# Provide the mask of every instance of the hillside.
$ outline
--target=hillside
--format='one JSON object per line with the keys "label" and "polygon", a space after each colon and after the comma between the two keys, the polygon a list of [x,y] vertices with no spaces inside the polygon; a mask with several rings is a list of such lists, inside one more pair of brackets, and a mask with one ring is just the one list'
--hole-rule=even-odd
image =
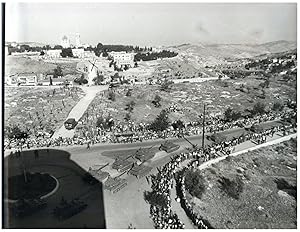
{"label": "hillside", "polygon": [[[8,56],[6,57],[5,66],[5,75],[10,76],[10,75],[14,75],[20,73],[31,73],[33,72],[39,74],[41,73],[44,74],[52,73],[53,71],[57,66],[56,64],[52,63],[45,62],[41,60],[35,60],[29,57],[15,56]],[[64,75],[76,73],[76,66],[77,62],[72,62],[74,63],[64,63],[60,64],[61,67]]]}
{"label": "hillside", "polygon": [[183,45],[168,47],[171,49],[179,53],[181,57],[185,58],[189,57],[193,57],[206,65],[214,65],[223,63],[229,60],[239,59],[244,58],[248,58],[261,55],[262,54],[266,54],[282,52],[298,48],[296,42],[284,41],[277,41],[261,44],[194,44],[183,44]]}

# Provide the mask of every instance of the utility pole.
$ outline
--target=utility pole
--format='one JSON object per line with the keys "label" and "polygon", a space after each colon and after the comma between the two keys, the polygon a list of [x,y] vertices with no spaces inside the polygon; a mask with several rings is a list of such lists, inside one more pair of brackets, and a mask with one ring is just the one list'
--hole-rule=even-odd
{"label": "utility pole", "polygon": [[203,119],[203,123],[202,128],[203,126],[202,139],[202,148],[204,151],[204,145],[205,145],[204,141],[205,137],[205,102],[204,104]]}

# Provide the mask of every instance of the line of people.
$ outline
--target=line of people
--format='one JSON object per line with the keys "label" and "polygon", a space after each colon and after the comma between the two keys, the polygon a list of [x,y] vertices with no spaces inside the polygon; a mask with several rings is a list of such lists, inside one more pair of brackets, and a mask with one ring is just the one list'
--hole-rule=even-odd
{"label": "line of people", "polygon": [[[108,130],[104,130],[99,128],[92,128],[84,127],[80,133],[76,133],[73,138],[59,138],[53,139],[49,136],[31,136],[24,141],[5,138],[4,141],[4,149],[16,149],[21,147],[29,149],[33,147],[59,146],[80,145],[86,145],[88,142],[92,145],[98,143],[129,143],[147,140],[153,140],[153,139],[177,137],[181,134],[188,135],[198,135],[202,133],[202,127],[194,123],[188,123],[181,129],[177,128],[175,129],[171,127],[162,132],[155,132],[147,129],[147,124],[141,123],[137,125],[132,122],[128,122],[125,127],[122,123],[117,123],[114,127]],[[257,116],[251,119],[242,119],[232,122],[224,123],[219,117],[215,121],[210,119],[207,126],[205,127],[207,132],[211,133],[233,128],[243,125],[250,125],[267,121],[274,119],[295,117],[296,112],[290,112],[288,113],[273,113]],[[133,136],[121,136],[116,139],[115,133],[124,133],[131,132]]]}
{"label": "line of people", "polygon": [[[211,145],[207,145],[204,150],[200,148],[193,149],[189,152],[181,153],[171,157],[171,161],[164,165],[162,169],[158,169],[157,175],[150,175],[151,185],[152,190],[158,193],[167,195],[167,204],[168,206],[167,211],[160,212],[160,209],[152,205],[150,209],[151,218],[155,221],[157,228],[171,228],[162,223],[161,215],[165,215],[162,217],[166,220],[168,214],[164,214],[167,212],[171,213],[171,206],[170,191],[174,186],[173,178],[175,180],[177,196],[180,200],[181,205],[184,210],[195,226],[200,229],[205,229],[212,228],[209,222],[196,213],[191,205],[186,198],[186,192],[183,172],[188,168],[197,168],[202,163],[222,155],[228,155],[232,153],[236,145],[249,140],[255,140],[260,139],[265,141],[267,136],[273,137],[274,133],[286,131],[288,133],[293,129],[293,125],[281,125],[256,133],[243,134],[237,138],[234,138],[228,141],[223,141],[219,143],[215,143]],[[186,167],[180,165],[187,160],[188,160]]]}

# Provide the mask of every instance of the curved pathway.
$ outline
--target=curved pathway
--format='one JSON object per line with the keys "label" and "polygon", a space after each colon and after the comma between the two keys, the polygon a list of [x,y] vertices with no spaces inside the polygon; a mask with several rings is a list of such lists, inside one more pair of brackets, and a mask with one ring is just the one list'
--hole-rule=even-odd
{"label": "curved pathway", "polygon": [[[269,141],[258,145],[252,146],[245,148],[245,147],[241,150],[237,152],[231,153],[229,156],[235,156],[246,153],[250,151],[256,150],[261,148],[264,147],[280,143],[286,141],[290,140],[291,138],[295,138],[297,137],[297,133],[296,133],[272,140]],[[201,170],[206,168],[213,164],[217,163],[227,158],[228,156],[222,156],[208,161],[200,165],[198,168]],[[243,143],[239,145],[246,145],[246,142]]]}
{"label": "curved pathway", "polygon": [[[75,118],[77,122],[82,116],[87,109],[89,105],[95,97],[98,92],[108,89],[107,85],[104,86],[96,86],[86,87],[82,87],[82,89],[86,94],[73,108],[68,115],[69,116],[65,119],[71,118]],[[52,138],[65,137],[69,137],[69,138],[74,136],[75,131],[74,129],[70,130],[67,130],[63,125],[53,134]]]}

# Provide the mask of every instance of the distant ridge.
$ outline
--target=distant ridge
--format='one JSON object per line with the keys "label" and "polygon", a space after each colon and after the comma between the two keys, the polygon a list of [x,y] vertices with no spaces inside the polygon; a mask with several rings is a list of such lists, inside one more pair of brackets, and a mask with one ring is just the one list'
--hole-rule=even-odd
{"label": "distant ridge", "polygon": [[219,63],[223,60],[230,59],[236,59],[249,58],[261,55],[262,54],[266,54],[282,52],[292,50],[297,48],[297,44],[296,41],[292,41],[278,40],[280,41],[275,41],[259,44],[198,44],[184,44],[176,46],[169,46],[168,49],[171,49],[185,56],[192,56],[204,59],[207,58],[213,62],[211,63]]}

